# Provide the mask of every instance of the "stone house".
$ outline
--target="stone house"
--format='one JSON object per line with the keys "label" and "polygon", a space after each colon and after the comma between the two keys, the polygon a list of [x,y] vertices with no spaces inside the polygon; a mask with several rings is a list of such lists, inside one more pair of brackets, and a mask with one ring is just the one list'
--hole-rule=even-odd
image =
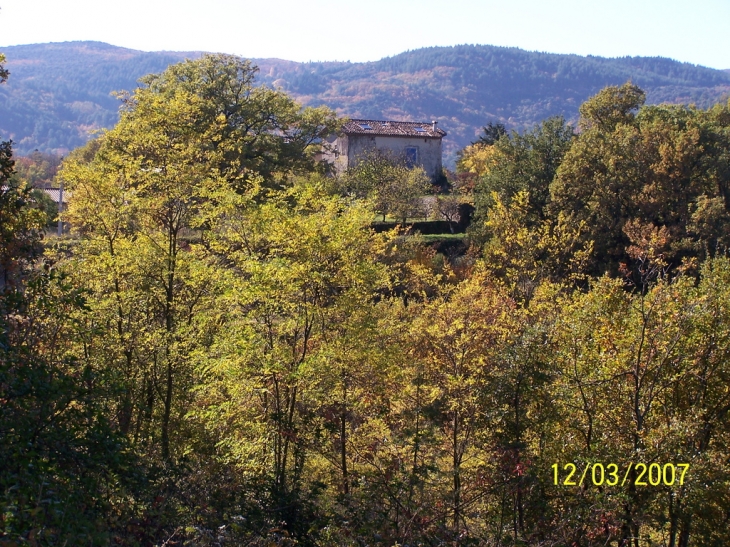
{"label": "stone house", "polygon": [[323,159],[331,163],[338,174],[357,164],[360,158],[369,151],[375,149],[403,158],[409,166],[420,166],[434,182],[442,175],[442,139],[447,133],[437,127],[437,122],[411,122],[352,119],[343,125],[341,132],[329,139],[329,148],[323,155]]}

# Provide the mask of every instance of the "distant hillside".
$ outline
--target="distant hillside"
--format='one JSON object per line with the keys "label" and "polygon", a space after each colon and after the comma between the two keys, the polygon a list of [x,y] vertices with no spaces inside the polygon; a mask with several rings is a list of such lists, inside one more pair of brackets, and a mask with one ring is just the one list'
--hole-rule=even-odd
{"label": "distant hillside", "polygon": [[17,154],[27,154],[36,149],[42,152],[66,152],[85,143],[89,137],[89,131],[112,126],[117,122],[119,101],[110,94],[114,90],[133,90],[139,78],[145,74],[162,71],[168,66],[189,57],[199,57],[201,53],[156,52],[148,53],[121,48],[98,42],[68,42],[8,47],[1,49],[8,59],[6,66],[12,73],[7,83],[0,87],[0,137],[4,139],[13,138]]}
{"label": "distant hillside", "polygon": [[[344,116],[380,119],[437,121],[449,134],[445,141],[447,161],[453,161],[456,151],[469,143],[488,121],[499,121],[516,130],[528,127],[551,115],[560,114],[575,121],[579,104],[606,85],[620,84],[630,79],[648,92],[648,102],[694,103],[703,108],[730,96],[730,73],[660,58],[604,58],[529,52],[515,48],[464,45],[420,49],[370,63],[299,63],[274,59],[256,59],[262,84],[281,87],[305,105],[328,105]],[[90,130],[112,126],[117,118],[118,101],[109,94],[115,90],[132,90],[138,78],[150,72],[159,72],[172,63],[201,56],[202,52],[140,52],[97,42],[69,42],[3,48],[11,74],[8,84],[0,88],[0,138],[12,138],[20,155],[34,150],[64,152],[85,142]]]}

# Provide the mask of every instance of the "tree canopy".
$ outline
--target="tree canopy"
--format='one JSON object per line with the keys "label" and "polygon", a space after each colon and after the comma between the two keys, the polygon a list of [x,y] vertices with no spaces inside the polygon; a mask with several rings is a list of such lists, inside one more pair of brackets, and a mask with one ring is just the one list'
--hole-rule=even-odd
{"label": "tree canopy", "polygon": [[500,139],[493,145],[466,152],[460,167],[478,175],[475,187],[478,222],[472,230],[481,243],[491,237],[488,227],[496,196],[507,207],[518,192],[525,192],[529,205],[525,222],[536,227],[542,222],[565,223],[580,231],[579,240],[592,246],[589,270],[594,274],[628,272],[650,258],[658,259],[674,266],[691,257],[701,258],[723,252],[727,245],[728,207],[726,153],[728,145],[728,105],[720,104],[706,110],[678,105],[643,106],[645,93],[635,85],[628,83],[620,87],[608,87],[581,105],[580,133],[576,135],[560,118],[547,120],[533,130]]}
{"label": "tree canopy", "polygon": [[0,437],[0,543],[15,545],[378,546],[409,545],[711,547],[728,544],[730,401],[730,260],[725,256],[730,104],[707,109],[640,105],[642,93],[632,85],[607,89],[586,103],[580,134],[558,117],[466,152],[478,215],[467,253],[446,257],[419,234],[375,230],[377,215],[405,215],[423,173],[375,155],[341,179],[328,178],[312,156],[320,132],[337,124],[331,111],[302,109],[282,92],[250,88],[254,66],[225,55],[175,65],[127,97],[120,123],[65,159],[59,174],[71,196],[65,219],[72,233],[57,237],[44,234],[41,211],[14,174],[9,143],[0,148]]}

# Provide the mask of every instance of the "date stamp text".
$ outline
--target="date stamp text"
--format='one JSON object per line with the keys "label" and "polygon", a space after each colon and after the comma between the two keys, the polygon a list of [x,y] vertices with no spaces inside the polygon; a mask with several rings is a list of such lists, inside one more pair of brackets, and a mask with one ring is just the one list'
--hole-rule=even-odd
{"label": "date stamp text", "polygon": [[655,463],[648,464],[631,462],[624,467],[614,463],[588,463],[581,471],[575,463],[566,463],[562,467],[557,463],[552,465],[554,485],[569,486],[582,486],[586,485],[603,486],[623,486],[632,484],[637,487],[684,485],[687,473],[690,467],[690,463],[667,463],[663,464]]}

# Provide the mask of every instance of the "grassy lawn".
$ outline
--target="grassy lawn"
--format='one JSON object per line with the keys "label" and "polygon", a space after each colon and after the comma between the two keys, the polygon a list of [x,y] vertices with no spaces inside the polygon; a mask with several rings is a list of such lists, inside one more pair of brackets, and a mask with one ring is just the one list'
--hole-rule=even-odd
{"label": "grassy lawn", "polygon": [[444,234],[434,234],[422,235],[420,236],[425,243],[431,243],[439,241],[448,240],[463,240],[467,235],[463,233],[452,234],[446,233]]}

